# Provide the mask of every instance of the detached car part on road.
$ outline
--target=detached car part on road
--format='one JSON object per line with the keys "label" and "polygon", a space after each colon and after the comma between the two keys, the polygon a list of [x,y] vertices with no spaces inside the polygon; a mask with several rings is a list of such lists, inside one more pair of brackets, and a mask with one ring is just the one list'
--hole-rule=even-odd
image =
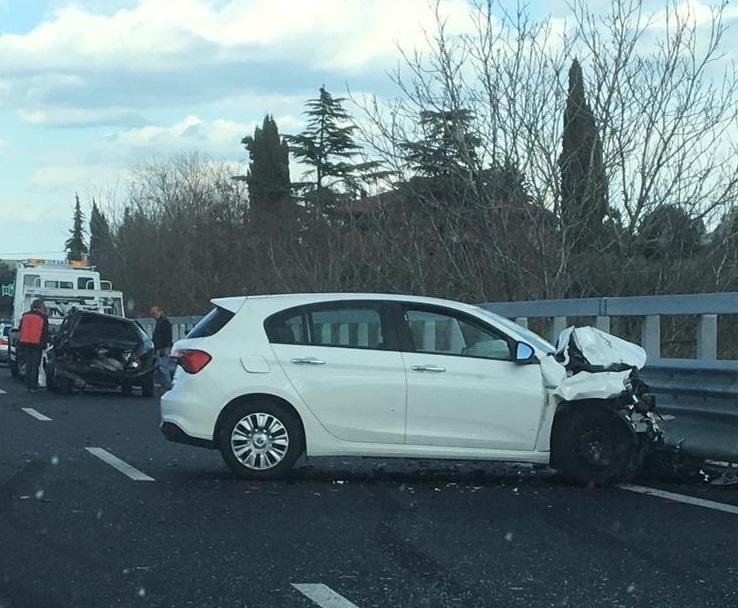
{"label": "detached car part on road", "polygon": [[636,375],[647,359],[642,348],[591,328],[566,330],[555,347],[531,331],[477,306],[422,297],[367,294],[311,294],[213,299],[215,307],[171,352],[178,362],[173,388],[161,398],[162,431],[169,440],[219,449],[232,472],[242,477],[269,478],[287,473],[301,454],[491,460],[551,464],[566,478],[578,484],[608,484],[626,477],[663,438],[655,420],[654,401]]}
{"label": "detached car part on road", "polygon": [[154,363],[154,353],[153,344],[142,328],[134,321],[120,317],[85,311],[77,311],[68,316],[61,325],[52,342],[52,348],[47,352],[46,381],[48,388],[53,391],[64,392],[92,387],[121,388],[124,393],[130,393],[133,386],[141,386],[143,396],[152,396],[154,391],[153,377]]}

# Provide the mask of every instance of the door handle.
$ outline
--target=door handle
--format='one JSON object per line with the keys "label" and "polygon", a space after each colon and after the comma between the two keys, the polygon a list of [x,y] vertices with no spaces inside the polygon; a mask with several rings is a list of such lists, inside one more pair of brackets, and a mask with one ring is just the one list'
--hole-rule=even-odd
{"label": "door handle", "polygon": [[439,373],[447,370],[443,367],[435,365],[415,365],[410,367],[413,371],[426,372],[434,372]]}
{"label": "door handle", "polygon": [[307,357],[303,358],[297,358],[291,359],[292,364],[311,365],[324,365],[326,361],[311,357]]}

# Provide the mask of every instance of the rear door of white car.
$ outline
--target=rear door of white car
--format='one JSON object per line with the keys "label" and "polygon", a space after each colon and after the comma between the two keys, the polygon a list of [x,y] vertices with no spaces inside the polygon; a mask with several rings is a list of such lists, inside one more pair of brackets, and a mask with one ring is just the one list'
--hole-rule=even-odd
{"label": "rear door of white car", "polygon": [[511,351],[515,341],[497,329],[463,312],[445,307],[405,304],[399,311],[402,349],[408,377],[406,444],[506,450],[533,450],[543,411],[545,397],[539,364],[519,364],[512,361]]}
{"label": "rear door of white car", "polygon": [[267,319],[265,326],[273,351],[295,390],[327,430],[339,439],[353,442],[404,443],[406,400],[406,375],[403,360],[398,348],[395,320],[388,305],[379,301],[356,301],[348,300],[316,304],[289,309]]}

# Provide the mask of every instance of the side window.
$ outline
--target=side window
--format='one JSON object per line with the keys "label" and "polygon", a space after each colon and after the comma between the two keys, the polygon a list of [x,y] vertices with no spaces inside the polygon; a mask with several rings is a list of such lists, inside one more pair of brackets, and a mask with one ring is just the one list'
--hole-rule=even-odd
{"label": "side window", "polygon": [[500,360],[511,360],[509,345],[506,339],[483,326],[472,322],[463,317],[452,314],[408,308],[405,312],[405,316],[416,352],[461,356]]}
{"label": "side window", "polygon": [[36,287],[36,281],[40,281],[40,275],[35,275],[29,274],[24,276],[23,283],[23,287]]}
{"label": "side window", "polygon": [[266,330],[268,338],[271,343],[286,344],[309,344],[305,315],[302,309],[294,309],[283,313],[281,313],[268,319],[266,323]]}
{"label": "side window", "polygon": [[338,306],[313,311],[308,314],[310,323],[311,344],[325,346],[337,346],[373,349],[384,349],[386,346],[381,315],[378,309],[370,306],[362,307],[345,307]]}
{"label": "side window", "polygon": [[265,326],[269,341],[273,343],[372,349],[380,350],[390,348],[386,341],[386,329],[379,305],[359,305],[352,303],[310,306],[292,309],[276,315],[268,319]]}

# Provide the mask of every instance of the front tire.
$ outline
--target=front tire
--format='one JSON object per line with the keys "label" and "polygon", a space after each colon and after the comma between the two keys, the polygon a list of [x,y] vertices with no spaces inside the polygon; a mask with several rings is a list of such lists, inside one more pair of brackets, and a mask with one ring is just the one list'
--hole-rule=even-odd
{"label": "front tire", "polygon": [[296,415],[286,407],[277,403],[265,400],[259,400],[234,407],[226,416],[221,425],[218,443],[223,459],[231,471],[238,477],[246,479],[274,479],[284,476],[292,467],[304,450],[304,439],[302,427]]}
{"label": "front tire", "polygon": [[[605,486],[621,481],[627,476],[633,449],[632,437],[622,420],[618,419],[616,415],[605,410],[593,408],[570,413],[556,423],[551,443],[552,464],[567,481],[582,486]],[[587,408],[586,404],[578,407]]]}

